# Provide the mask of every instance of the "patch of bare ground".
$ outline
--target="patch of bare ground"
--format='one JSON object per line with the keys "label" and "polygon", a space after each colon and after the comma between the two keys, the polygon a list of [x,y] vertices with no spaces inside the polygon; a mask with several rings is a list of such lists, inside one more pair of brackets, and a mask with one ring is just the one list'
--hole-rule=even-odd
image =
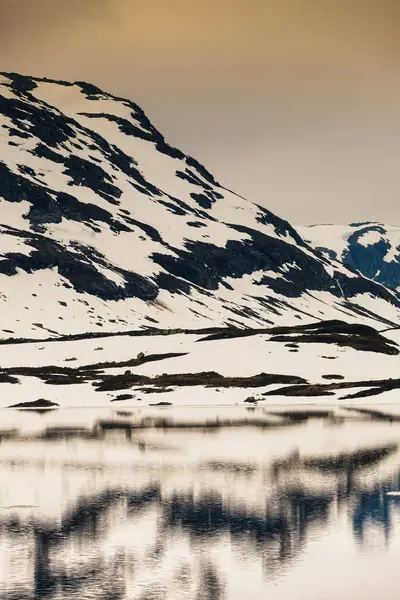
{"label": "patch of bare ground", "polygon": [[43,399],[39,399],[35,401],[22,402],[9,406],[9,408],[32,408],[43,409],[54,408],[60,406],[57,403]]}
{"label": "patch of bare ground", "polygon": [[391,390],[400,388],[400,379],[394,379],[390,378],[385,380],[366,380],[349,382],[343,381],[327,384],[319,384],[291,385],[274,390],[265,392],[261,395],[266,396],[277,395],[298,397],[301,396],[320,396],[331,395],[338,390],[347,390],[353,388],[367,388],[366,390],[362,390],[351,395],[344,396],[339,399],[357,398],[380,394]]}
{"label": "patch of bare ground", "polygon": [[135,386],[155,386],[156,388],[171,387],[187,387],[198,386],[223,388],[234,387],[246,388],[255,387],[264,387],[273,384],[307,384],[306,380],[300,377],[287,375],[277,375],[261,373],[250,377],[225,377],[216,372],[210,372],[171,374],[165,374],[151,378],[151,377],[130,374],[116,375],[101,375],[98,382],[95,383],[97,391],[110,391],[129,388]]}
{"label": "patch of bare ground", "polygon": [[197,341],[208,341],[246,337],[253,335],[266,334],[270,336],[269,341],[283,343],[289,347],[295,348],[298,344],[311,343],[333,344],[341,347],[349,347],[357,350],[374,352],[392,355],[400,354],[397,344],[393,341],[386,338],[373,328],[365,325],[352,324],[336,320],[331,320],[305,325],[288,326],[257,329],[243,329],[229,328],[211,333]]}
{"label": "patch of bare ground", "polygon": [[[15,376],[22,376],[37,377],[47,384],[58,385],[67,385],[83,383],[101,378],[100,372],[108,369],[132,367],[137,367],[149,362],[154,362],[185,355],[187,353],[166,353],[162,354],[152,354],[146,355],[142,354],[135,358],[121,362],[104,362],[72,368],[68,367],[49,365],[38,367],[15,367],[0,369],[0,383],[18,383],[19,381]],[[128,377],[131,372],[127,372]]]}

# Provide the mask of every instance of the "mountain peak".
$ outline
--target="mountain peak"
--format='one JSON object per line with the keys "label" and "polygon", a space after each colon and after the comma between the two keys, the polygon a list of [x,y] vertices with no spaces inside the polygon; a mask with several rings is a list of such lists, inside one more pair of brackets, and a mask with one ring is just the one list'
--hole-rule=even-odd
{"label": "mountain peak", "polygon": [[196,160],[168,144],[139,106],[129,100],[117,98],[86,82],[69,83],[3,72],[0,76],[0,269],[3,309],[0,325],[4,332],[11,321],[13,333],[45,334],[155,326],[169,327],[218,324],[241,327],[347,317],[370,322],[398,323],[399,296],[312,249],[295,228],[260,205],[248,201],[221,186],[211,173]]}

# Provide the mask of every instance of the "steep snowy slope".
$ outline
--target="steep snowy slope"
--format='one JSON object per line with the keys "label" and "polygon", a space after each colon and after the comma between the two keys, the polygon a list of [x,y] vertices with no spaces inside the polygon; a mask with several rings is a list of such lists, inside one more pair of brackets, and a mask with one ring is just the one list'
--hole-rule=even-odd
{"label": "steep snowy slope", "polygon": [[288,223],[220,186],[209,172],[194,159],[169,146],[135,103],[108,95],[90,84],[49,81],[2,73],[0,81],[0,334],[5,337],[43,337],[70,332],[113,331],[143,327],[201,327],[213,325],[260,326],[281,323],[289,324],[322,319],[356,320],[373,325],[400,323],[400,296],[313,250]]}
{"label": "steep snowy slope", "polygon": [[395,290],[400,290],[400,227],[371,222],[364,223],[353,223],[347,226],[333,225],[319,225],[296,228],[306,241],[329,257],[342,261],[346,265],[357,270],[365,276]]}

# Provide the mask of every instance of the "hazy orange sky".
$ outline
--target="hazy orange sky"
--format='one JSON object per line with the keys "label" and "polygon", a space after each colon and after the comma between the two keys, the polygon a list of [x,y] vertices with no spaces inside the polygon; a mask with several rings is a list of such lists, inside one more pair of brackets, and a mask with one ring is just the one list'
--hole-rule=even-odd
{"label": "hazy orange sky", "polygon": [[400,0],[201,0],[0,0],[0,70],[55,78],[89,81],[115,94],[128,97],[139,103],[169,142],[202,161],[224,185],[296,223],[335,222],[379,220],[400,225]]}

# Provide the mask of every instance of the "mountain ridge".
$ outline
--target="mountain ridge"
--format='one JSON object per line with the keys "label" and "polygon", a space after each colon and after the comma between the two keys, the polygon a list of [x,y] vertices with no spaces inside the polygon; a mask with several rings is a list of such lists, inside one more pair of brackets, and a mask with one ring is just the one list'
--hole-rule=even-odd
{"label": "mountain ridge", "polygon": [[170,146],[138,105],[129,100],[117,98],[86,82],[71,83],[1,72],[0,79],[0,261],[1,299],[0,328],[3,336],[37,337],[102,330],[118,331],[135,327],[200,327],[219,326],[256,327],[344,317],[373,325],[399,324],[400,295],[312,248],[292,225],[260,205],[248,201],[224,188],[197,160]]}

